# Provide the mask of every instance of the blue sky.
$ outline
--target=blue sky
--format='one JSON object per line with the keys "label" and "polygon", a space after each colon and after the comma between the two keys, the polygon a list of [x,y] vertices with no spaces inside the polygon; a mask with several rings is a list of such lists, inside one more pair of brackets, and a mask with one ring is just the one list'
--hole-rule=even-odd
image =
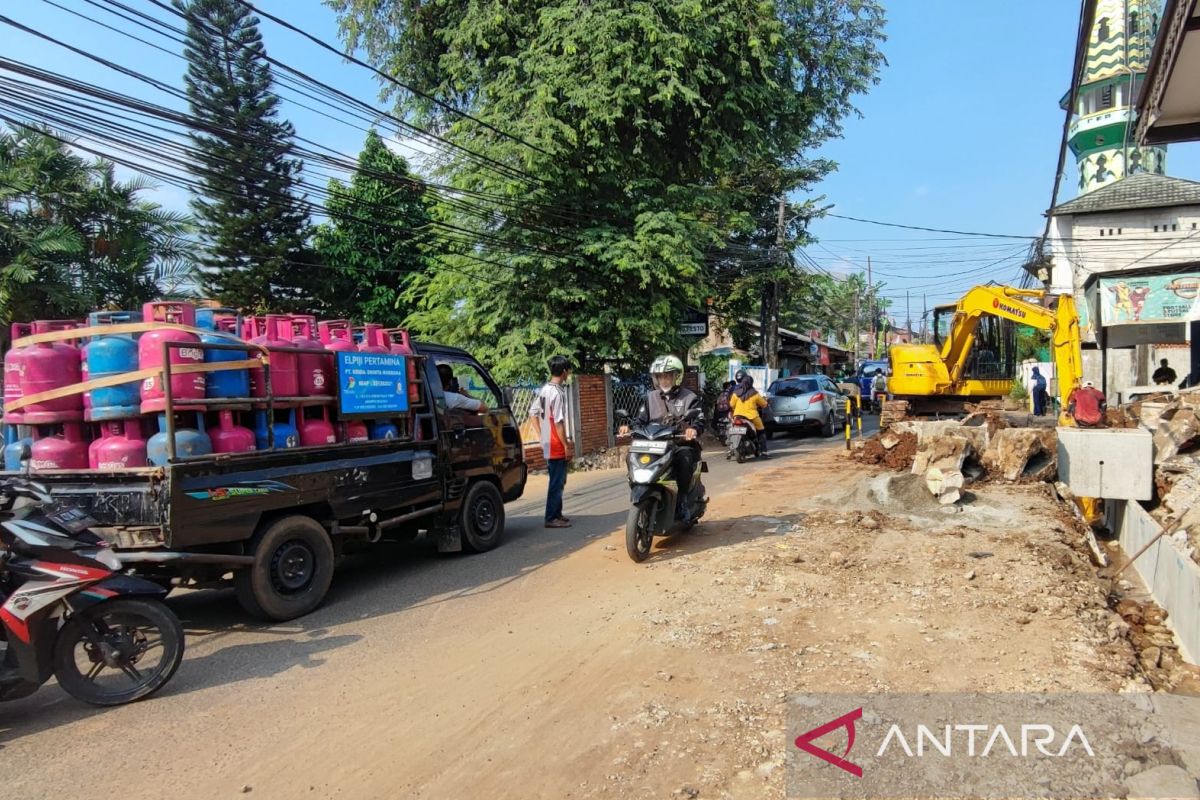
{"label": "blue sky", "polygon": [[[1033,236],[1041,233],[1049,200],[1064,116],[1056,104],[1068,86],[1079,0],[897,0],[888,4],[887,61],[878,86],[857,101],[863,117],[847,120],[844,137],[827,145],[820,154],[836,160],[841,167],[816,190],[843,215],[936,228]],[[870,254],[877,280],[886,280],[895,318],[903,323],[905,288],[910,290],[916,318],[925,293],[930,304],[948,301],[976,282],[1014,280],[1025,241],[924,233],[825,218],[811,228],[820,241],[807,252],[821,268],[841,273],[863,270]],[[42,0],[5,3],[4,15],[70,43],[179,86],[184,61],[100,28]],[[0,51],[8,57],[170,105],[179,103],[144,85],[11,28],[0,25]],[[261,29],[270,55],[360,98],[375,102],[379,86],[369,71],[353,66],[265,20]],[[349,156],[357,155],[364,135],[360,123],[336,122],[287,102],[283,111],[301,134]],[[335,14],[314,0],[259,0],[260,6],[331,42],[337,42]],[[1168,174],[1200,180],[1200,145],[1173,145],[1168,158]],[[171,46],[81,0],[53,0],[56,4]],[[163,186],[158,197],[167,206],[184,207],[184,191]],[[1059,201],[1075,196],[1073,163],[1070,159]],[[163,18],[168,16],[145,0],[124,0],[127,4]],[[325,180],[310,168],[309,178]]]}

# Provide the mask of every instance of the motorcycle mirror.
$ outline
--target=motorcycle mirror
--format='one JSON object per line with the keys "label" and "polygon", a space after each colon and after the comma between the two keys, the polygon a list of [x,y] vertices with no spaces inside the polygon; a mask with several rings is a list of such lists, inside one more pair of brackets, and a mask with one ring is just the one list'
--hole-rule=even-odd
{"label": "motorcycle mirror", "polygon": [[31,459],[32,454],[31,447],[28,443],[21,443],[19,454],[19,459],[23,464]]}
{"label": "motorcycle mirror", "polygon": [[629,416],[629,412],[624,409],[616,409],[614,413],[619,418],[626,418]]}

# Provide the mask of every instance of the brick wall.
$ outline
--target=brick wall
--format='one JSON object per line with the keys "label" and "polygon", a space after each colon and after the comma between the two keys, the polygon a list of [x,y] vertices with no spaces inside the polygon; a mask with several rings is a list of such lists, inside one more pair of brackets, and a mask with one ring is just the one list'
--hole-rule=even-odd
{"label": "brick wall", "polygon": [[[582,455],[594,453],[609,447],[609,429],[610,423],[606,389],[607,375],[575,375],[578,391],[579,415],[581,430],[577,432],[576,451],[575,455]],[[546,469],[540,443],[527,445],[524,450],[525,460],[530,470]]]}
{"label": "brick wall", "polygon": [[577,375],[581,429],[579,433],[579,454],[593,453],[609,447],[609,412],[607,404],[606,390],[607,376],[601,375]]}

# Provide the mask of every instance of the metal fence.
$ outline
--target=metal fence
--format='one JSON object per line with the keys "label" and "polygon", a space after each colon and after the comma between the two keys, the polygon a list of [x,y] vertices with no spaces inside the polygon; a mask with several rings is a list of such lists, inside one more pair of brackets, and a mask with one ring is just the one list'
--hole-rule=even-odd
{"label": "metal fence", "polygon": [[611,430],[615,433],[623,423],[622,419],[614,412],[618,410],[624,410],[631,416],[638,410],[646,393],[651,386],[649,375],[642,375],[627,379],[620,379],[615,376],[610,377],[611,400],[610,411]]}
{"label": "metal fence", "polygon": [[523,384],[514,386],[507,386],[503,388],[504,395],[510,407],[519,426],[524,424],[529,419],[529,411],[532,401],[540,389],[540,385]]}

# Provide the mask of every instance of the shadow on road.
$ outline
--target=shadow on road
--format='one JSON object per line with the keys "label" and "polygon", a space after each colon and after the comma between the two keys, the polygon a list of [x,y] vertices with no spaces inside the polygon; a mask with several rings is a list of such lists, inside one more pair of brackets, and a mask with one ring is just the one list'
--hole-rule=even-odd
{"label": "shadow on road", "polygon": [[[168,704],[172,698],[219,686],[278,675],[296,666],[305,669],[322,666],[325,654],[360,641],[363,635],[353,632],[331,635],[331,630],[345,624],[351,632],[356,621],[383,617],[497,590],[622,529],[628,509],[628,493],[624,469],[600,473],[572,473],[567,485],[566,506],[574,527],[563,529],[544,529],[542,515],[544,498],[535,487],[526,497],[508,506],[505,540],[498,549],[479,555],[439,555],[433,542],[422,538],[408,544],[382,543],[340,560],[328,597],[322,607],[303,618],[280,624],[257,623],[240,608],[231,590],[180,591],[167,601],[184,623],[189,649],[178,673],[160,695],[138,706]],[[12,741],[105,712],[73,700],[52,682],[30,698],[0,705],[0,748]],[[840,441],[806,437],[789,437],[771,442],[772,459],[741,465],[725,462],[721,449],[707,449],[704,456],[713,471],[705,478],[711,495],[733,489],[740,480],[760,469],[777,467],[788,459],[838,445]],[[650,559],[663,561],[763,535],[764,524],[749,519],[704,521],[698,531],[657,540]],[[729,525],[750,526],[735,535]]]}

